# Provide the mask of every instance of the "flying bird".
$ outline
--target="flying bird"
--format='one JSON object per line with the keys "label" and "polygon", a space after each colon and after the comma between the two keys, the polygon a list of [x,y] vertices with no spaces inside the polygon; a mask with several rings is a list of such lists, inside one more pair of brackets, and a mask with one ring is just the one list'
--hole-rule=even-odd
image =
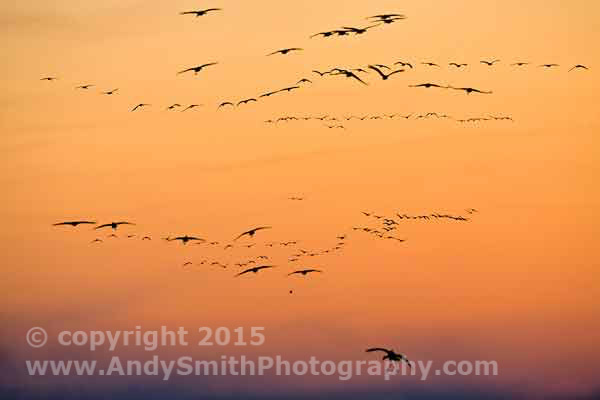
{"label": "flying bird", "polygon": [[357,76],[357,75],[350,71],[342,69],[336,68],[335,70],[339,71],[335,73],[331,73],[331,75],[343,75],[348,78],[352,78],[357,80],[363,84],[365,85],[369,85]]}
{"label": "flying bird", "polygon": [[96,222],[94,221],[68,221],[64,222],[54,223],[53,226],[62,226],[67,225],[75,227],[81,224],[96,224]]}
{"label": "flying bird", "polygon": [[204,239],[199,238],[186,235],[184,236],[177,237],[170,239],[167,240],[169,241],[173,241],[180,240],[184,245],[191,241],[204,241]]}
{"label": "flying bird", "polygon": [[248,103],[253,101],[254,102],[258,101],[254,98],[250,98],[248,99],[242,100],[237,103],[237,106],[240,106],[242,104],[248,104]]}
{"label": "flying bird", "polygon": [[400,61],[398,61],[394,63],[394,65],[398,65],[398,64],[402,66],[402,67],[407,66],[412,69],[413,69],[413,65],[411,63]]}
{"label": "flying bird", "polygon": [[301,87],[299,86],[290,86],[292,87],[287,87],[279,90],[275,93],[280,92],[286,91],[289,92],[295,89],[299,89]]}
{"label": "flying bird", "polygon": [[498,59],[496,59],[491,61],[481,60],[480,63],[485,64],[489,66],[493,66],[496,63],[501,61]]}
{"label": "flying bird", "polygon": [[409,85],[409,87],[417,87],[432,88],[430,87],[442,88],[446,89],[450,87],[448,86],[441,86],[437,84],[431,83],[422,83],[424,84],[413,85]]}
{"label": "flying bird", "polygon": [[326,31],[324,32],[320,32],[312,35],[308,38],[312,38],[318,36],[329,37],[335,34],[335,31]]}
{"label": "flying bird", "polygon": [[88,89],[96,85],[90,84],[86,84],[84,85],[80,85],[75,88],[78,89]]}
{"label": "flying bird", "polygon": [[285,55],[293,51],[299,51],[304,50],[301,48],[284,48],[286,49],[281,49],[268,54],[266,55],[268,56],[272,55],[279,54]]}
{"label": "flying bird", "polygon": [[401,72],[404,72],[404,69],[402,69],[396,70],[388,74],[383,73],[380,69],[373,65],[369,65],[368,69],[369,68],[375,71],[381,76],[382,80],[386,80],[391,76],[394,74]]}
{"label": "flying bird", "polygon": [[113,222],[97,226],[97,227],[93,229],[100,229],[106,227],[110,227],[114,230],[115,230],[121,225],[135,225],[134,223],[123,221],[120,222]]}
{"label": "flying bird", "polygon": [[388,360],[394,362],[394,361],[399,362],[403,361],[410,367],[412,367],[411,363],[405,355],[401,353],[397,353],[392,350],[390,350],[383,348],[370,348],[365,351],[368,352],[373,352],[380,351],[386,353],[386,355],[381,359],[386,360]]}
{"label": "flying bird", "polygon": [[256,274],[257,273],[261,270],[267,269],[274,268],[274,266],[266,265],[262,265],[264,266],[259,266],[248,269],[245,270],[235,275],[235,277],[236,277],[252,272]]}
{"label": "flying bird", "polygon": [[312,83],[312,81],[310,81],[310,80],[306,78],[303,78],[297,82],[297,85],[304,83]]}
{"label": "flying bird", "polygon": [[173,104],[167,107],[166,110],[172,110],[176,108],[177,107],[181,107],[181,105],[177,103]]}
{"label": "flying bird", "polygon": [[180,12],[180,15],[194,15],[197,17],[203,16],[212,11],[218,11],[223,10],[220,8],[207,8],[209,9]]}
{"label": "flying bird", "polygon": [[103,92],[101,93],[107,95],[111,95],[115,93],[120,89],[117,88],[115,89]]}
{"label": "flying bird", "polygon": [[344,29],[349,32],[353,33],[357,35],[363,34],[367,32],[367,30],[375,27],[380,25],[381,24],[376,24],[374,25],[368,26],[364,28],[345,27],[341,27]]}
{"label": "flying bird", "polygon": [[369,17],[365,18],[368,19],[384,19],[401,18],[405,18],[405,15],[401,14],[389,13],[391,14],[384,14],[376,15]]}
{"label": "flying bird", "polygon": [[321,77],[325,75],[330,74],[331,71],[319,72],[321,71],[316,70],[312,70],[312,72],[317,74],[321,76]]}
{"label": "flying bird", "polygon": [[39,80],[44,81],[53,81],[59,79],[55,77],[44,77]]}
{"label": "flying bird", "polygon": [[191,104],[181,111],[182,112],[186,111],[190,109],[197,108],[195,107],[199,107],[202,105],[198,104]]}
{"label": "flying bird", "polygon": [[234,239],[234,241],[235,241],[244,236],[247,235],[252,238],[256,233],[257,231],[267,229],[271,229],[271,227],[269,226],[264,226],[262,227],[258,227],[244,232]]}
{"label": "flying bird", "polygon": [[583,65],[579,64],[578,64],[574,66],[567,72],[571,72],[572,70],[579,69],[583,69],[588,70],[589,68]]}
{"label": "flying bird", "polygon": [[528,62],[517,62],[510,65],[513,66],[522,66],[527,65],[530,63]]}
{"label": "flying bird", "polygon": [[229,105],[233,107],[235,105],[231,102],[227,101],[225,102],[223,102],[219,104],[218,109],[225,106]]}
{"label": "flying bird", "polygon": [[140,103],[137,105],[131,110],[132,112],[138,110],[136,109],[141,109],[141,108],[146,106],[150,106],[150,104],[142,103]]}
{"label": "flying bird", "polygon": [[420,64],[434,67],[440,67],[439,65],[432,62],[423,62]]}
{"label": "flying bird", "polygon": [[482,91],[474,88],[466,87],[459,87],[461,88],[453,87],[449,86],[449,88],[457,90],[461,90],[466,92],[468,94],[475,92],[475,93],[488,94],[492,94],[492,91]]}
{"label": "flying bird", "polygon": [[459,68],[467,66],[469,64],[464,63],[460,63],[452,62],[448,64],[451,66],[456,66],[454,67]]}
{"label": "flying bird", "polygon": [[558,67],[559,65],[560,64],[556,64],[552,63],[553,64],[545,64],[539,65],[539,67],[543,67],[547,68]]}
{"label": "flying bird", "polygon": [[199,73],[203,68],[210,66],[216,65],[219,63],[215,62],[211,62],[209,63],[208,63],[200,65],[193,67],[188,68],[178,72],[177,75],[182,74],[184,73],[193,71],[195,75]]}
{"label": "flying bird", "polygon": [[289,273],[288,276],[294,275],[296,274],[306,276],[307,274],[317,272],[322,273],[323,271],[316,269],[306,269],[302,270],[299,270]]}

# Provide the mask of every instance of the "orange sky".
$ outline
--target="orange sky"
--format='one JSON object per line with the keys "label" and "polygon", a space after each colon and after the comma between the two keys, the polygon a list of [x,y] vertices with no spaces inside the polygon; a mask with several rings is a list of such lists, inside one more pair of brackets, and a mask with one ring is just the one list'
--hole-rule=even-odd
{"label": "orange sky", "polygon": [[[3,332],[0,345],[24,358],[32,356],[21,337],[30,326],[39,325],[55,331],[66,329],[122,329],[136,326],[267,326],[267,345],[247,354],[278,353],[300,358],[317,352],[333,359],[361,359],[366,345],[394,346],[416,359],[496,359],[502,374],[494,379],[458,378],[441,382],[521,388],[526,391],[584,392],[595,389],[598,367],[599,192],[597,188],[600,88],[597,22],[600,5],[593,1],[403,1],[335,1],[169,2],[127,1],[79,2],[0,3],[0,43],[2,47],[0,110],[0,183],[5,189],[0,238],[4,244]],[[459,118],[511,114],[515,122],[497,121],[468,124],[436,119],[347,122],[345,130],[326,129],[319,120],[266,124],[262,121],[284,115],[343,115],[378,113],[425,113],[431,110]],[[404,243],[379,240],[350,228],[376,224],[359,213],[364,210],[386,215],[440,212],[463,214],[469,206],[480,210],[469,223],[405,221],[394,234],[408,240]],[[320,250],[333,246],[342,233],[350,235],[345,250],[296,264],[324,269],[325,273],[307,280],[283,277],[295,267],[287,261],[293,249],[264,247],[265,242],[297,240],[300,248]],[[410,60],[416,67],[382,82],[372,73],[364,76],[369,86],[339,77],[320,78],[309,71],[398,61]],[[230,264],[268,253],[279,270],[234,280],[235,267],[182,271],[183,261],[221,260]],[[267,224],[274,228],[257,234],[253,249],[167,244],[160,236],[191,234],[226,243],[246,228]],[[409,18],[356,37],[310,40],[308,35],[345,25],[364,26],[366,15],[399,11]],[[87,227],[54,229],[52,222],[81,218],[107,222],[124,219],[136,222],[113,241]],[[215,110],[220,101],[235,101],[293,84],[304,76],[314,84],[235,109]],[[407,86],[427,81],[494,91],[490,96]],[[176,13],[205,6],[223,7],[223,12],[196,19]],[[195,76],[175,72],[213,60],[220,63]],[[164,112],[166,105],[204,103],[198,111]],[[267,53],[285,47],[305,48],[295,55],[265,57]],[[152,234],[153,242],[123,239],[126,233]],[[465,71],[447,68],[450,61],[470,63]],[[502,59],[492,69],[479,63],[479,59]],[[139,102],[153,104],[146,111],[128,112]],[[85,82],[98,85],[85,93],[73,88]],[[518,70],[508,64],[523,60],[533,64]],[[537,68],[542,63],[560,63],[556,70]],[[580,62],[591,70],[566,72]],[[418,65],[430,60],[443,66],[438,69]],[[98,92],[116,88],[120,91],[110,98]],[[97,236],[106,239],[99,247],[88,243]],[[43,76],[59,76],[56,82],[40,82]],[[293,195],[306,197],[301,203],[286,200]],[[314,385],[337,385],[317,380]]]}

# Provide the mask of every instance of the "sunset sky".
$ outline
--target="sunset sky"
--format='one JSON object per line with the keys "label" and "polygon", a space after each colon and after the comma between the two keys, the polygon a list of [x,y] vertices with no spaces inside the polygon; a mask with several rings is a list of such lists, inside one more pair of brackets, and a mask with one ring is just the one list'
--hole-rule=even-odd
{"label": "sunset sky", "polygon": [[[440,398],[591,399],[599,395],[600,228],[600,142],[599,3],[591,0],[330,1],[205,1],[58,1],[0,2],[0,42],[2,49],[0,107],[0,178],[5,200],[0,210],[4,273],[0,311],[0,384],[7,395],[22,398],[87,398],[102,392],[118,398],[170,398],[274,394],[316,398],[326,392],[349,398]],[[226,355],[281,355],[287,359],[376,360],[364,351],[369,346],[393,347],[416,360],[497,360],[499,376],[435,376],[423,383],[413,377],[400,377],[385,383],[380,377],[361,377],[342,383],[335,377],[178,377],[167,383],[148,377],[28,377],[24,364],[27,359],[104,359],[108,354],[52,345],[32,350],[23,338],[31,326],[44,327],[51,335],[66,330],[146,329],[265,326],[265,346],[158,349],[162,357],[192,356],[204,360]],[[470,221],[432,220],[401,221],[392,235],[407,241],[382,240],[352,227],[381,227],[381,223],[361,211],[388,216],[438,213],[469,216]],[[421,114],[446,113],[455,119],[342,120],[345,129],[329,129],[319,120],[264,123],[282,116]],[[390,64],[400,60],[415,65],[383,82],[374,72],[360,75],[369,85],[339,76],[320,77],[311,71]],[[404,13],[408,19],[373,29],[359,36],[308,39],[312,34],[345,26],[368,26],[367,16],[382,13]],[[295,84],[302,77],[314,83],[240,107],[216,109],[219,102],[240,100]],[[236,264],[264,254],[277,269],[235,278]],[[136,222],[115,231],[80,227],[53,227],[54,222],[78,220]],[[349,235],[343,250],[289,263],[297,249],[321,251],[335,246],[341,234]],[[490,95],[408,86],[427,82],[494,91]],[[166,242],[159,238],[186,234],[221,243],[217,246]],[[274,227],[238,241],[233,249],[222,249],[243,231],[262,224]],[[514,121],[456,122],[460,119],[510,114]],[[285,277],[300,266],[323,269],[319,276]],[[211,7],[224,10],[198,18],[177,13]],[[172,103],[204,105],[184,113],[164,110]],[[183,269],[183,262],[226,262],[227,269],[206,265]],[[216,61],[197,75],[177,71]],[[266,57],[269,52],[297,46],[304,51]],[[146,358],[147,352],[129,348],[118,355]],[[293,247],[265,247],[266,242],[298,241]],[[449,62],[469,63],[465,68],[451,69]],[[137,103],[148,103],[152,106],[130,113]],[[532,63],[519,68],[509,65],[520,60]],[[491,68],[479,61],[501,59]],[[560,64],[555,69],[537,67],[547,63]],[[95,84],[88,90],[75,90],[82,84]],[[568,72],[577,63],[589,67]],[[100,92],[119,88],[111,97]],[[420,62],[437,62],[439,69]]]}

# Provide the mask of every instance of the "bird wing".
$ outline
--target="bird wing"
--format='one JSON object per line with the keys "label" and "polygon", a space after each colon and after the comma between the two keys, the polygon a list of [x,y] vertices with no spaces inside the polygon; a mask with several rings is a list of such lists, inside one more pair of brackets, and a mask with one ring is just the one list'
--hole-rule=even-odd
{"label": "bird wing", "polygon": [[392,72],[387,75],[388,77],[392,75],[400,72],[404,72],[404,69],[398,69],[400,70],[396,70]]}
{"label": "bird wing", "polygon": [[369,85],[361,79],[355,74],[349,71],[347,71],[347,76],[353,78],[357,80],[365,85]]}
{"label": "bird wing", "polygon": [[111,226],[113,224],[108,223],[110,224],[103,224],[96,227],[93,229],[98,229]]}
{"label": "bird wing", "polygon": [[196,68],[192,67],[190,68],[188,68],[184,70],[178,72],[177,74],[181,74],[187,72],[192,71]]}
{"label": "bird wing", "polygon": [[373,70],[377,72],[382,78],[385,78],[386,76],[381,70],[376,67],[372,65],[369,65],[368,68]]}
{"label": "bird wing", "polygon": [[119,225],[136,225],[133,223],[125,221],[120,221],[122,222],[117,222],[114,224]]}
{"label": "bird wing", "polygon": [[201,69],[205,67],[206,67],[218,64],[217,62],[210,62],[212,63],[207,63],[200,66],[198,67]]}
{"label": "bird wing", "polygon": [[235,275],[235,277],[237,277],[253,271],[255,270],[255,268],[252,268],[245,270]]}
{"label": "bird wing", "polygon": [[385,352],[387,354],[389,354],[391,351],[387,349],[383,348],[369,348],[364,352],[374,352],[378,351]]}

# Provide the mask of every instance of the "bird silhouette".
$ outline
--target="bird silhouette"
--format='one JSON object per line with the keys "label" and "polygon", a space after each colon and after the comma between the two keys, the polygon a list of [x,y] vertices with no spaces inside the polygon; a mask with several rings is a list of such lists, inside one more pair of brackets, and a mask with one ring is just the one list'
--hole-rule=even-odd
{"label": "bird silhouette", "polygon": [[53,226],[62,226],[67,225],[71,226],[76,227],[81,224],[96,224],[96,222],[94,221],[68,221],[64,222],[54,223]]}
{"label": "bird silhouette", "polygon": [[312,83],[312,81],[306,78],[303,78],[299,80],[296,84],[298,85],[304,83]]}
{"label": "bird silhouette", "polygon": [[412,69],[413,69],[413,65],[411,63],[400,61],[398,61],[394,63],[394,65],[398,65],[403,66],[401,67],[407,66]]}
{"label": "bird silhouette", "polygon": [[44,81],[53,81],[59,79],[55,77],[44,77],[39,80]]}
{"label": "bird silhouette", "polygon": [[553,64],[545,64],[539,65],[539,67],[550,68],[554,67],[558,67],[559,65],[560,64],[556,64],[552,63]]}
{"label": "bird silhouette", "polygon": [[457,90],[461,90],[466,92],[468,94],[475,92],[475,93],[488,94],[492,94],[492,91],[484,91],[469,87],[452,87],[450,86],[449,88]]}
{"label": "bird silhouette", "polygon": [[578,64],[574,66],[567,72],[570,72],[576,69],[583,69],[588,70],[589,68],[581,64]]}
{"label": "bird silhouette", "polygon": [[232,102],[226,101],[224,102],[223,102],[219,104],[218,109],[220,108],[228,105],[233,107],[235,105]]}
{"label": "bird silhouette", "polygon": [[266,229],[270,229],[273,227],[267,226],[261,226],[263,227],[259,227],[251,229],[242,233],[233,240],[235,241],[244,236],[247,235],[252,238],[256,233],[257,231]]}
{"label": "bird silhouette", "polygon": [[90,84],[86,84],[84,85],[80,85],[75,87],[75,89],[83,89],[85,90],[90,88],[96,85]]}
{"label": "bird silhouette", "polygon": [[274,266],[268,265],[262,265],[264,266],[259,266],[247,269],[235,275],[235,277],[238,277],[245,274],[252,272],[256,274],[257,273],[261,270],[267,269],[274,268]]}
{"label": "bird silhouette", "polygon": [[405,18],[405,15],[401,14],[391,13],[387,14],[381,14],[368,17],[365,19],[382,19],[401,18]]}
{"label": "bird silhouette", "polygon": [[481,60],[480,63],[485,64],[489,66],[493,66],[496,63],[501,61],[498,59],[496,59],[491,61]]}
{"label": "bird silhouette", "polygon": [[355,34],[358,35],[366,33],[369,29],[373,28],[380,25],[381,24],[374,24],[376,25],[371,25],[363,28],[347,27],[342,27],[343,29],[347,31]]}
{"label": "bird silhouette", "polygon": [[138,110],[136,109],[141,109],[143,107],[150,106],[150,104],[144,103],[140,103],[137,105],[131,110],[132,112]]}
{"label": "bird silhouette", "polygon": [[213,66],[219,64],[216,62],[212,62],[208,63],[200,65],[193,67],[188,68],[178,72],[177,75],[182,74],[187,72],[191,72],[193,71],[195,75],[197,74],[203,69],[209,66]]}
{"label": "bird silhouette", "polygon": [[209,9],[180,12],[180,15],[194,15],[197,17],[203,16],[212,11],[218,11],[223,10],[220,8],[207,8]]}
{"label": "bird silhouette", "polygon": [[268,54],[266,55],[268,56],[272,55],[279,54],[285,55],[293,51],[299,51],[304,50],[301,48],[284,48],[286,49],[281,49]]}
{"label": "bird silhouette", "polygon": [[299,86],[290,86],[292,87],[287,87],[279,90],[275,93],[282,92],[286,91],[289,92],[293,90],[298,89],[301,87]]}
{"label": "bird silhouette", "polygon": [[115,89],[103,92],[101,93],[107,95],[111,95],[115,93],[120,89],[117,88]]}
{"label": "bird silhouette", "polygon": [[388,360],[394,362],[399,362],[403,361],[410,367],[408,368],[412,367],[411,363],[405,355],[401,353],[397,353],[394,351],[390,349],[380,348],[370,348],[365,351],[368,352],[384,352],[385,354],[382,359],[384,360]]}
{"label": "bird silhouette", "polygon": [[202,106],[199,104],[191,104],[181,111],[181,112],[185,112],[186,111],[194,108]]}
{"label": "bird silhouette", "polygon": [[512,63],[511,66],[522,66],[527,65],[530,63],[528,62],[514,62],[516,63]]}
{"label": "bird silhouette", "polygon": [[446,89],[450,87],[448,86],[442,86],[437,84],[431,83],[422,83],[424,84],[410,85],[408,86],[411,87],[417,87],[432,88],[430,87],[442,88]]}
{"label": "bird silhouette", "polygon": [[430,66],[435,67],[441,67],[437,64],[432,62],[421,62],[422,65]]}
{"label": "bird silhouette", "polygon": [[107,227],[111,227],[114,231],[115,230],[121,225],[135,225],[134,223],[123,221],[119,222],[113,222],[105,224],[100,225],[94,228],[95,229],[99,229]]}
{"label": "bird silhouette", "polygon": [[335,31],[323,31],[325,32],[320,32],[312,35],[308,38],[318,37],[317,36],[330,37],[335,34]]}
{"label": "bird silhouette", "polygon": [[312,72],[317,74],[321,76],[321,77],[325,75],[330,74],[331,71],[319,72],[321,71],[316,70],[312,70]]}
{"label": "bird silhouette", "polygon": [[242,100],[237,103],[237,106],[239,106],[243,104],[248,104],[250,102],[255,102],[258,100],[254,98],[250,98],[248,99]]}
{"label": "bird silhouette", "polygon": [[305,276],[310,273],[314,273],[317,272],[321,273],[323,272],[322,270],[314,269],[302,269],[304,270],[299,270],[289,273],[288,276],[295,275],[297,275],[296,274]]}
{"label": "bird silhouette", "polygon": [[175,103],[171,105],[166,108],[167,111],[172,110],[176,108],[177,107],[181,107],[181,105],[177,103]]}
{"label": "bird silhouette", "polygon": [[203,241],[205,240],[197,237],[196,237],[185,235],[186,236],[181,236],[173,238],[168,239],[168,241],[177,241],[177,240],[181,241],[184,245],[191,241]]}
{"label": "bird silhouette", "polygon": [[344,75],[345,77],[354,79],[365,85],[369,85],[361,79],[355,74],[351,71],[343,69],[336,68],[335,70],[338,72],[333,73],[333,72],[329,74],[334,75]]}
{"label": "bird silhouette", "polygon": [[451,66],[456,66],[454,67],[459,68],[467,66],[469,64],[464,63],[460,63],[452,62],[448,64]]}
{"label": "bird silhouette", "polygon": [[386,80],[391,76],[395,74],[400,72],[404,72],[404,69],[402,69],[396,70],[388,74],[383,73],[380,69],[373,65],[370,65],[367,67],[375,71],[381,76],[382,80]]}

